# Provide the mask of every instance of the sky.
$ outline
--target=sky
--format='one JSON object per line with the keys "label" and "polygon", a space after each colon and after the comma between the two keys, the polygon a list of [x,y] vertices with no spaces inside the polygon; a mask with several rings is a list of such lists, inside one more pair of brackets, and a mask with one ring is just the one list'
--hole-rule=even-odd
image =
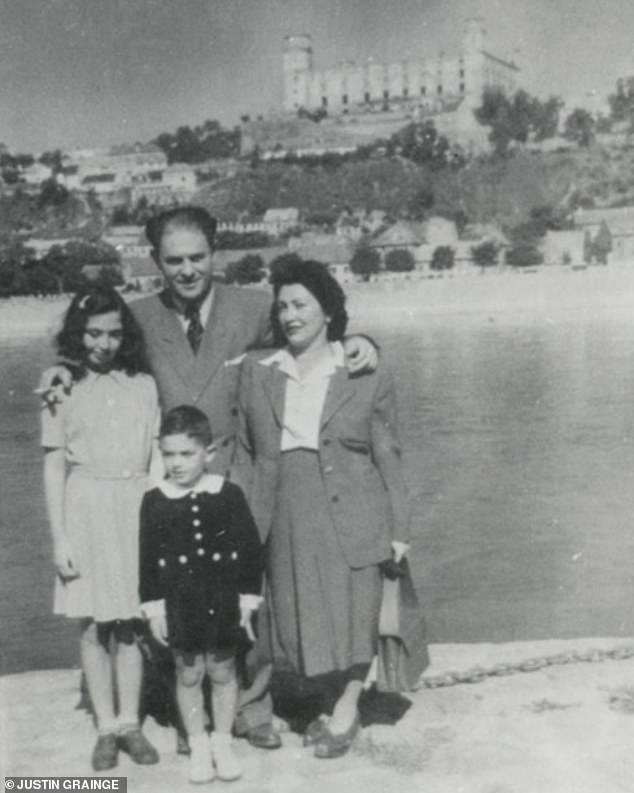
{"label": "sky", "polygon": [[445,52],[448,58],[458,51],[466,18],[481,15],[487,31],[487,51],[514,60],[521,69],[521,84],[531,93],[544,98],[554,93],[579,104],[590,91],[606,97],[618,77],[634,73],[634,2],[630,0],[297,0],[0,0],[0,140],[14,152],[38,152],[56,148],[93,147],[151,139],[184,124],[192,126],[212,117],[232,127],[243,113],[254,115],[280,109],[282,100],[282,48],[284,35],[308,32],[312,37],[315,68],[325,68],[345,59],[386,61]]}

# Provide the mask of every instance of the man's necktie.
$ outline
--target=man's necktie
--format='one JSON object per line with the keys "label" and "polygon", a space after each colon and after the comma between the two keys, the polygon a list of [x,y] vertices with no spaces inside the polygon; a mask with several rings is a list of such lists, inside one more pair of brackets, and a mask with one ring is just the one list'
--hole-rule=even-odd
{"label": "man's necktie", "polygon": [[198,352],[204,329],[200,319],[199,308],[195,303],[187,306],[185,313],[185,317],[188,321],[188,325],[186,333],[187,338],[194,354]]}

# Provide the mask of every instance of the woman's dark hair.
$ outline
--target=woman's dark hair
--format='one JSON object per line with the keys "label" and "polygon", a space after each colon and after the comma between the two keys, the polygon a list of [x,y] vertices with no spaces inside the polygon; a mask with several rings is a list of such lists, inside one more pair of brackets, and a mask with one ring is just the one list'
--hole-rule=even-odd
{"label": "woman's dark hair", "polygon": [[345,295],[340,285],[328,270],[326,266],[320,262],[311,260],[304,261],[290,261],[277,268],[271,277],[271,282],[273,287],[274,299],[271,310],[271,321],[276,345],[281,346],[287,342],[279,322],[278,316],[277,299],[282,286],[298,284],[302,286],[314,296],[319,303],[323,311],[330,319],[327,329],[327,340],[332,341],[341,341],[344,336],[348,321],[348,317],[345,307]]}
{"label": "woman's dark hair", "polygon": [[160,213],[148,219],[146,223],[146,236],[155,251],[159,250],[162,238],[167,227],[180,228],[194,228],[200,231],[207,239],[210,249],[213,249],[217,225],[217,221],[204,208],[195,206],[181,206]]}
{"label": "woman's dark hair", "polygon": [[181,405],[170,410],[165,414],[162,420],[159,434],[160,438],[177,434],[183,434],[198,441],[201,445],[208,447],[212,442],[212,434],[209,419],[200,409],[190,405]]}
{"label": "woman's dark hair", "polygon": [[113,368],[122,370],[131,375],[141,372],[149,372],[144,347],[142,333],[125,301],[115,289],[108,287],[91,287],[78,292],[73,298],[64,318],[62,329],[56,336],[56,344],[59,355],[72,366],[74,378],[80,379],[88,372],[85,361],[86,355],[83,339],[88,319],[94,316],[112,312],[120,313],[122,325],[122,342],[115,359]]}

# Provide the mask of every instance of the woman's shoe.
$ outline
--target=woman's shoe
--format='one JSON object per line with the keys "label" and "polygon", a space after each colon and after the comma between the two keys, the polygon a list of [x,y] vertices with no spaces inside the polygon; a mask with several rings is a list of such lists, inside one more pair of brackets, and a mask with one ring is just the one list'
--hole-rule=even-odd
{"label": "woman's shoe", "polygon": [[327,718],[323,713],[321,715],[309,723],[303,735],[303,746],[314,746],[324,734],[327,724]]}
{"label": "woman's shoe", "polygon": [[118,753],[117,738],[114,733],[105,733],[99,735],[92,755],[92,766],[95,771],[104,771],[116,767],[118,760]]}
{"label": "woman's shoe", "polygon": [[344,755],[348,751],[354,740],[360,728],[360,721],[359,716],[357,713],[351,726],[346,732],[339,734],[333,734],[327,725],[324,726],[324,732],[315,745],[314,755],[318,758],[323,759],[336,758]]}

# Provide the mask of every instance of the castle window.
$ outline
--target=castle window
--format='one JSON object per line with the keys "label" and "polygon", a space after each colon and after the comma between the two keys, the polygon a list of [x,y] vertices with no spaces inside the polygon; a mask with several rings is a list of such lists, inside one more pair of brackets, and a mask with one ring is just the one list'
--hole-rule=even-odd
{"label": "castle window", "polygon": [[366,103],[370,103],[371,100],[370,93],[366,91],[364,94],[364,100]]}
{"label": "castle window", "polygon": [[343,94],[342,97],[342,103],[343,105],[347,105],[348,103],[348,96],[347,94]]}
{"label": "castle window", "polygon": [[404,87],[403,90],[403,98],[406,99],[408,98],[409,92],[407,87]]}
{"label": "castle window", "polygon": [[383,98],[384,100],[388,100],[389,98],[389,92],[386,88],[384,91],[383,89]]}
{"label": "castle window", "polygon": [[328,99],[326,96],[322,96],[321,100],[322,106],[322,107],[326,108],[328,105]]}
{"label": "castle window", "polygon": [[437,88],[437,93],[439,96],[442,95],[443,91],[443,89],[442,85],[438,85]]}
{"label": "castle window", "polygon": [[426,96],[427,91],[426,86],[421,86],[420,91],[420,92],[422,96]]}
{"label": "castle window", "polygon": [[459,88],[461,94],[463,94],[465,91],[465,83],[463,82],[461,82]]}
{"label": "castle window", "polygon": [[465,74],[464,68],[460,68],[459,73],[460,78],[464,78]]}

